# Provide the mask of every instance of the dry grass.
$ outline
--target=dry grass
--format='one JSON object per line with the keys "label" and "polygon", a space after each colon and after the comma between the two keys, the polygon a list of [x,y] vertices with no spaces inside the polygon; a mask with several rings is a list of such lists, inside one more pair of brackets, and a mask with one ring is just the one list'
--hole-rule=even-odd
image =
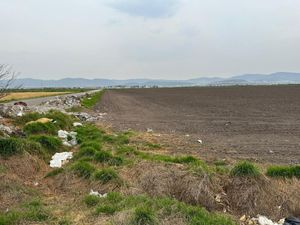
{"label": "dry grass", "polygon": [[1,99],[1,101],[8,101],[17,100],[33,98],[41,97],[54,96],[58,95],[67,94],[71,92],[17,92],[15,93],[9,93],[8,95]]}

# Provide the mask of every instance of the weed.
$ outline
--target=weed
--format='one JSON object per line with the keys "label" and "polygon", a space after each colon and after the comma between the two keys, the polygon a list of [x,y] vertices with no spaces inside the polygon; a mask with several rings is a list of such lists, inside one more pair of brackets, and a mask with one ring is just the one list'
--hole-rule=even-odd
{"label": "weed", "polygon": [[161,145],[159,144],[147,142],[145,145],[150,148],[153,149],[160,149],[161,147]]}
{"label": "weed", "polygon": [[89,163],[85,161],[79,161],[75,163],[72,167],[72,168],[77,175],[84,178],[89,178],[94,171],[95,171],[95,167]]}
{"label": "weed", "polygon": [[55,169],[54,169],[45,175],[45,178],[52,177],[57,175],[63,172],[65,170],[62,168],[57,168]]}
{"label": "weed", "polygon": [[57,152],[62,145],[62,141],[61,140],[57,138],[52,136],[42,135],[36,135],[34,136],[30,136],[29,138],[34,141],[38,142],[45,148],[49,150],[51,150],[51,152]]}
{"label": "weed", "polygon": [[240,162],[234,166],[230,173],[233,176],[244,176],[255,177],[260,175],[259,169],[253,164],[250,162],[246,161],[242,161]]}
{"label": "weed", "polygon": [[109,165],[114,166],[119,166],[123,164],[124,163],[124,159],[123,158],[118,156],[113,156],[115,157],[110,158],[108,162]]}
{"label": "weed", "polygon": [[100,199],[98,196],[92,195],[87,195],[86,197],[85,195],[84,202],[88,207],[90,207],[95,206],[99,203]]}
{"label": "weed", "polygon": [[94,174],[94,178],[97,180],[101,181],[104,184],[112,180],[115,180],[119,178],[117,173],[114,169],[108,168],[106,168],[95,172]]}
{"label": "weed", "polygon": [[35,123],[31,123],[24,126],[23,131],[24,131],[26,135],[41,134],[46,134],[55,135],[57,133],[57,129],[55,125],[51,122],[46,123],[34,122]]}
{"label": "weed", "polygon": [[129,142],[129,138],[128,136],[123,134],[118,134],[120,135],[103,135],[102,139],[103,141],[104,142],[113,144],[117,144],[121,145],[124,144],[128,144]]}

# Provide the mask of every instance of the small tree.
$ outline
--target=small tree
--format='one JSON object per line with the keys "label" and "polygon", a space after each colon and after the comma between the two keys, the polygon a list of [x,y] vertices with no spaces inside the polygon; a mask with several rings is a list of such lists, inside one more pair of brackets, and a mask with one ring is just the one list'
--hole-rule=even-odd
{"label": "small tree", "polygon": [[15,72],[11,70],[13,69],[9,66],[5,64],[0,64],[0,100],[8,94],[7,90],[12,86],[18,74]]}

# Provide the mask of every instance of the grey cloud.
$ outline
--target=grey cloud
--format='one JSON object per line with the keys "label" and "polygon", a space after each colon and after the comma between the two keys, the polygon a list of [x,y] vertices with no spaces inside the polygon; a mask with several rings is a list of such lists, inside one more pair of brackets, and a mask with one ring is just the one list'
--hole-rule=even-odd
{"label": "grey cloud", "polygon": [[179,3],[178,0],[116,0],[114,1],[109,3],[109,6],[121,12],[128,14],[132,16],[138,16],[146,18],[162,18],[171,16],[175,13]]}

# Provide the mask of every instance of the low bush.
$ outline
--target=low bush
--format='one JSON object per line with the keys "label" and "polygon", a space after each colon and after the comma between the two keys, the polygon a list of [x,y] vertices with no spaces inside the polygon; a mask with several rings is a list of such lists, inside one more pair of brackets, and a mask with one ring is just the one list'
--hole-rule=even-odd
{"label": "low bush", "polygon": [[32,140],[39,143],[45,148],[51,151],[52,152],[57,152],[62,146],[62,141],[59,139],[53,136],[41,135],[33,135],[35,136],[30,136],[30,140]]}
{"label": "low bush", "polygon": [[85,161],[79,161],[75,163],[72,167],[73,171],[79,176],[85,178],[89,178],[95,170],[95,167],[89,163]]}
{"label": "low bush", "polygon": [[84,203],[89,207],[96,206],[100,200],[101,199],[97,196],[93,195],[87,195],[84,199]]}
{"label": "low bush", "polygon": [[298,166],[272,166],[267,169],[266,175],[272,177],[276,177],[289,178],[296,177],[300,179],[300,165],[296,165]]}
{"label": "low bush", "polygon": [[233,176],[242,176],[255,177],[260,175],[259,169],[253,164],[250,162],[246,161],[242,161],[240,162],[234,166],[230,173]]}
{"label": "low bush", "polygon": [[95,172],[94,174],[94,178],[97,180],[101,181],[104,184],[112,180],[118,179],[118,175],[116,171],[114,169],[108,168],[106,168]]}
{"label": "low bush", "polygon": [[23,130],[27,136],[28,135],[43,134],[56,135],[58,130],[57,129],[55,125],[51,122],[46,123],[34,122],[35,123],[30,123],[25,125],[23,129]]}

